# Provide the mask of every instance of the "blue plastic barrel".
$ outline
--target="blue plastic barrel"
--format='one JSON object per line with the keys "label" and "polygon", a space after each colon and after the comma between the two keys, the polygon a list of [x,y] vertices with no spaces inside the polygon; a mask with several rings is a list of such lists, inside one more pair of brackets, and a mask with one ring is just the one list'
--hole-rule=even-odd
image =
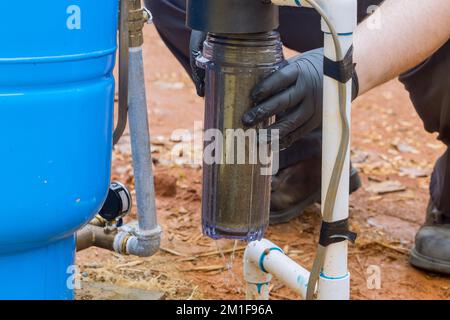
{"label": "blue plastic barrel", "polygon": [[118,0],[23,0],[19,1],[0,1],[0,182],[0,299],[72,299],[77,272],[74,262],[75,250],[75,232],[92,218],[101,207],[106,197],[110,180],[112,143],[114,93],[114,79],[112,73],[115,62],[118,9]]}

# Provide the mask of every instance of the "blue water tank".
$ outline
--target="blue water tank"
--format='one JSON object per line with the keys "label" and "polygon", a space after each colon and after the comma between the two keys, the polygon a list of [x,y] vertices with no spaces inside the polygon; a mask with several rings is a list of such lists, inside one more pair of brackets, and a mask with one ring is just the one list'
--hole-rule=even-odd
{"label": "blue water tank", "polygon": [[72,299],[77,270],[74,265],[75,245],[75,232],[92,218],[101,207],[106,197],[110,180],[112,145],[114,93],[114,79],[112,73],[115,62],[118,14],[118,0],[23,0],[19,1],[0,1],[0,166],[2,186],[0,190],[0,299]]}

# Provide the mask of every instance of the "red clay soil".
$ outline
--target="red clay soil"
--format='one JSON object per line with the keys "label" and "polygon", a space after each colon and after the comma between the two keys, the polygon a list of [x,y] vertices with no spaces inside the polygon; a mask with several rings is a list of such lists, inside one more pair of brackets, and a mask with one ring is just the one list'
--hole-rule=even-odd
{"label": "red clay soil", "polygon": [[[407,93],[398,81],[392,81],[358,99],[353,108],[353,131],[352,154],[354,165],[360,170],[364,186],[351,197],[351,226],[360,234],[356,245],[350,245],[349,268],[352,276],[351,285],[351,299],[450,299],[450,278],[418,270],[408,265],[408,253],[413,243],[415,233],[423,221],[428,199],[428,182],[434,161],[445,149],[433,134],[426,133],[409,100]],[[160,40],[153,27],[146,29],[146,73],[150,122],[154,148],[158,214],[160,223],[164,230],[162,250],[153,257],[144,259],[123,256],[93,248],[77,254],[84,281],[100,281],[138,288],[164,290],[168,299],[244,299],[244,283],[242,275],[242,259],[244,243],[225,241],[216,243],[201,235],[200,219],[201,209],[201,169],[163,160],[171,144],[169,137],[173,130],[182,128],[194,131],[194,122],[203,120],[203,100],[197,97],[188,77]],[[315,206],[291,223],[271,227],[266,237],[280,246],[293,258],[307,267],[311,266],[318,237],[319,207]],[[133,178],[128,147],[123,143],[114,153],[113,178],[131,185]],[[293,292],[274,280],[270,299],[299,299]],[[371,277],[373,270],[381,270],[381,288],[373,288]],[[400,192],[386,192],[386,180],[392,186]],[[80,296],[81,299],[96,298]]]}

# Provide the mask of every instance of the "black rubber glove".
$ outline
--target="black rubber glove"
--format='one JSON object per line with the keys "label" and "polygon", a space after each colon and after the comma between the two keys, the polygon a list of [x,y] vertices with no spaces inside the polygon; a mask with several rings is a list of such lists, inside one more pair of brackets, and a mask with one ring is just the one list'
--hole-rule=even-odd
{"label": "black rubber glove", "polygon": [[[276,71],[270,75],[256,86],[252,92],[251,97],[256,106],[245,113],[242,119],[244,125],[253,126],[264,121],[275,115],[277,116],[274,124],[268,127],[269,131],[275,129],[279,129],[279,136],[282,147],[287,147],[311,131],[321,126],[322,120],[323,96],[323,48],[310,51],[286,61],[287,65]],[[354,80],[354,91],[353,96],[357,97],[357,78],[355,72]]]}
{"label": "black rubber glove", "polygon": [[323,49],[316,49],[288,60],[288,64],[270,75],[256,86],[252,92],[251,97],[256,106],[244,114],[243,119],[243,123],[248,126],[253,126],[277,114],[276,122],[267,128],[268,130],[279,129],[279,140],[291,140],[292,142],[296,139],[288,138],[294,136],[299,138],[321,125],[322,118],[323,62]]}
{"label": "black rubber glove", "polygon": [[201,55],[203,48],[203,44],[206,38],[206,33],[199,31],[193,30],[191,34],[190,43],[190,58],[191,72],[192,78],[195,84],[198,96],[204,97],[205,93],[205,85],[204,81],[205,77],[205,69],[199,68],[196,64],[196,59]]}

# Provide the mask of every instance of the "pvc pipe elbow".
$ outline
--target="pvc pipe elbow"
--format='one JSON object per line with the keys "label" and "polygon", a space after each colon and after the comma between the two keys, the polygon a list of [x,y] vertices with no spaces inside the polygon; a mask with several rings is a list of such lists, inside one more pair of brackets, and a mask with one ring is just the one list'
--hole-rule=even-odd
{"label": "pvc pipe elbow", "polygon": [[277,248],[280,250],[277,246],[268,240],[264,239],[260,241],[254,241],[249,244],[246,249],[244,253],[244,277],[247,283],[258,284],[266,283],[270,282],[272,278],[271,274],[264,271],[261,267],[261,259],[264,259],[265,252],[271,248]]}

